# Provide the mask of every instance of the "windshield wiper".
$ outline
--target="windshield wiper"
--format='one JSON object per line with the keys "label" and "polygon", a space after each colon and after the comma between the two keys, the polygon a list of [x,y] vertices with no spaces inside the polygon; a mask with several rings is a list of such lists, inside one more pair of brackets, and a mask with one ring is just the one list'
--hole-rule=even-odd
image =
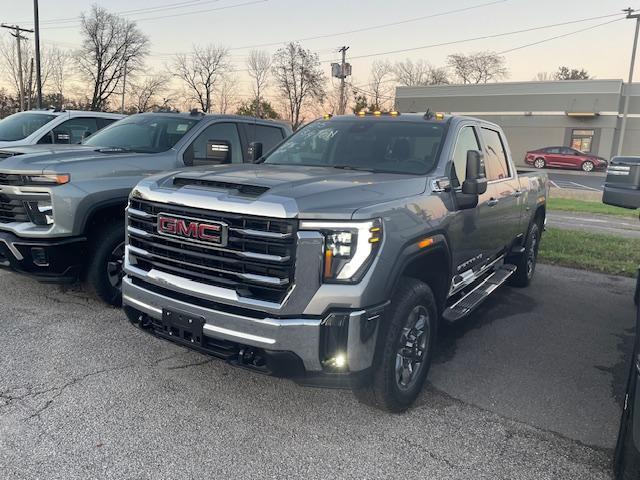
{"label": "windshield wiper", "polygon": [[132,150],[128,148],[124,147],[102,147],[96,150],[101,153],[128,153],[132,152]]}
{"label": "windshield wiper", "polygon": [[372,168],[355,166],[347,165],[326,165],[333,168],[348,170],[361,171],[376,173],[378,170]]}

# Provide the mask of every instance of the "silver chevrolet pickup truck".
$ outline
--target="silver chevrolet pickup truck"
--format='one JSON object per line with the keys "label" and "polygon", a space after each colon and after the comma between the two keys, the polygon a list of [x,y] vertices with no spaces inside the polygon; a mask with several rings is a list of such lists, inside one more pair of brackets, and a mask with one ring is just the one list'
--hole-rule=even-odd
{"label": "silver chevrolet pickup truck", "polygon": [[167,173],[142,180],[132,191],[128,205],[123,302],[130,322],[150,333],[256,371],[293,378],[301,382],[350,386],[361,401],[387,410],[400,411],[410,406],[423,386],[434,351],[440,322],[460,322],[505,282],[524,288],[532,279],[545,218],[547,183],[546,174],[517,175],[503,131],[496,125],[471,117],[392,113],[338,116],[311,122],[254,164],[217,166]]}

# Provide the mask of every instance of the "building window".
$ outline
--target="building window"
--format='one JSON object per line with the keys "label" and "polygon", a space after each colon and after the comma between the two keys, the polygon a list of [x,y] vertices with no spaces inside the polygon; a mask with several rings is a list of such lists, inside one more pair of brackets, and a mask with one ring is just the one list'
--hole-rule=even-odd
{"label": "building window", "polygon": [[595,131],[593,130],[572,130],[571,145],[572,148],[580,151],[585,153],[589,153],[591,152]]}

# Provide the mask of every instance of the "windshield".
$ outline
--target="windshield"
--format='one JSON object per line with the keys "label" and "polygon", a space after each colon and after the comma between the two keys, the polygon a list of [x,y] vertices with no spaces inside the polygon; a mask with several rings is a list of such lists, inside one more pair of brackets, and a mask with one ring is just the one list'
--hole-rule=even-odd
{"label": "windshield", "polygon": [[379,119],[371,120],[356,118],[348,121],[317,121],[307,126],[286,141],[266,158],[264,163],[271,164],[315,166],[323,166],[382,172],[414,174],[425,174],[435,166],[441,143],[444,137],[445,124],[426,122],[411,122]]}
{"label": "windshield", "polygon": [[0,141],[13,141],[22,140],[33,133],[40,128],[56,118],[56,115],[42,113],[22,112],[11,115],[0,121]]}
{"label": "windshield", "polygon": [[197,118],[180,118],[173,116],[168,116],[159,115],[136,115],[116,122],[86,139],[82,144],[99,147],[119,149],[144,153],[159,153],[170,149],[201,119]]}

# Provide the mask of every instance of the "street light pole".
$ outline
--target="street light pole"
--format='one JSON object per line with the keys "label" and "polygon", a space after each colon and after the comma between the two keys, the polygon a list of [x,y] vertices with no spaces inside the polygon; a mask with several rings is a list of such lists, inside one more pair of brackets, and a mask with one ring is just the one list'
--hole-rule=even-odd
{"label": "street light pole", "polygon": [[40,45],[39,23],[39,19],[38,0],[34,0],[34,14],[35,48],[35,61],[36,73],[37,95],[37,108],[42,108],[42,91],[41,68]]}
{"label": "street light pole", "polygon": [[625,10],[627,13],[627,19],[636,19],[636,23],[634,39],[630,64],[630,68],[628,82],[626,86],[621,126],[617,149],[617,157],[622,154],[623,143],[626,130],[627,119],[630,99],[630,91],[633,79],[633,75],[634,71],[639,32],[640,32],[640,13],[635,13],[635,10],[629,8]]}

